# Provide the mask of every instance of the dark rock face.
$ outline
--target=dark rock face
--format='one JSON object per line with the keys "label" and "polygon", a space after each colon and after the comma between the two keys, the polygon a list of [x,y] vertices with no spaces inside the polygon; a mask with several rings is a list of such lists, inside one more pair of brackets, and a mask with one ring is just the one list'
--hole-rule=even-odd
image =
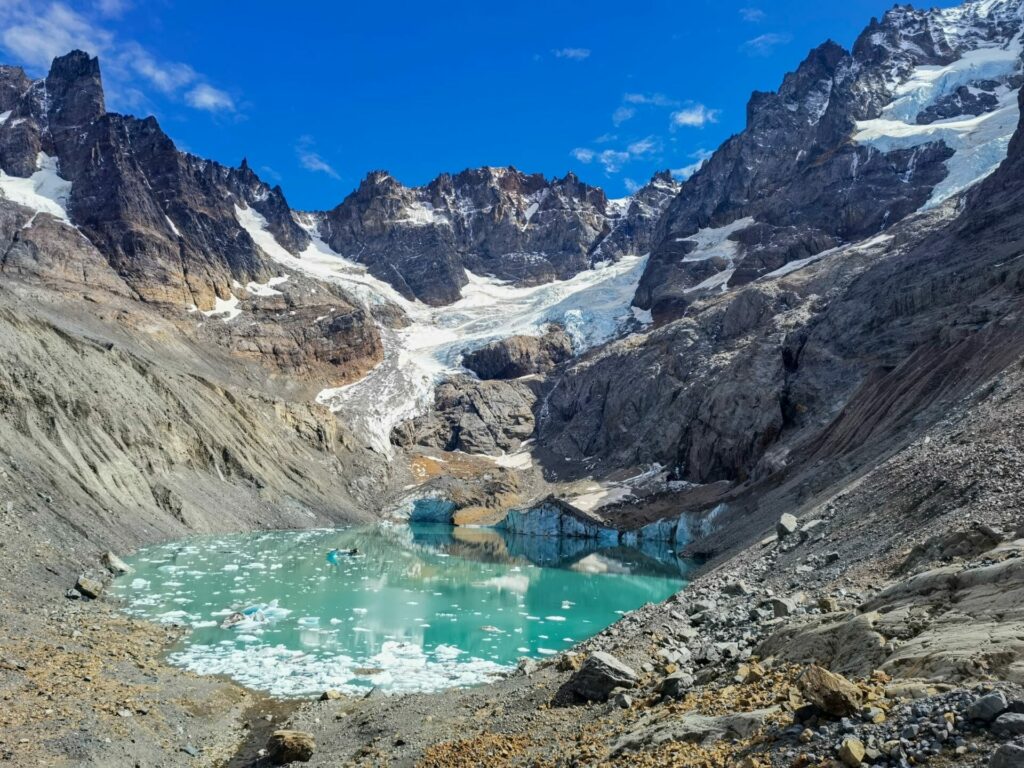
{"label": "dark rock face", "polygon": [[971,115],[976,116],[990,112],[998,107],[998,99],[993,92],[983,92],[976,93],[966,86],[960,86],[952,93],[941,99],[918,114],[915,121],[919,124],[930,124],[936,121],[956,117],[962,115]]}
{"label": "dark rock face", "polygon": [[457,300],[466,281],[465,270],[528,286],[570,277],[600,261],[647,252],[654,224],[677,187],[670,177],[659,174],[625,211],[609,202],[602,191],[581,182],[574,174],[550,181],[538,174],[528,175],[513,168],[484,168],[443,175],[424,187],[406,188],[383,170],[369,174],[357,190],[322,218],[321,235],[335,251],[367,265],[374,275],[390,283],[406,297],[441,306]]}
{"label": "dark rock face", "polygon": [[309,237],[294,220],[280,189],[263,184],[245,163],[235,170],[179,152],[154,118],[140,119],[106,112],[98,60],[78,50],[56,59],[44,82],[30,82],[19,69],[7,68],[0,74],[0,101],[12,113],[0,128],[0,167],[12,175],[28,176],[36,171],[39,151],[58,158],[60,175],[72,183],[68,211],[72,221],[105,255],[116,272],[145,300],[182,306],[196,304],[202,309],[212,308],[215,296],[228,297],[233,283],[262,282],[274,273],[267,258],[235,220],[234,206],[252,206],[268,220],[268,226],[283,245],[297,252],[308,245]]}
{"label": "dark rock face", "polygon": [[571,357],[573,352],[570,338],[562,327],[552,324],[542,336],[514,336],[491,343],[463,356],[462,364],[482,379],[513,379],[528,375],[551,372],[555,366]]}
{"label": "dark rock face", "polygon": [[251,282],[264,283],[280,271],[236,219],[236,208],[251,207],[266,220],[266,227],[282,246],[298,254],[310,244],[310,237],[294,217],[280,188],[264,184],[243,159],[239,168],[229,168],[179,151],[154,118],[140,119],[106,112],[98,61],[77,50],[55,60],[45,81],[32,82],[18,68],[0,68],[0,106],[10,113],[0,126],[0,169],[25,178],[40,170],[40,152],[57,159],[59,176],[72,184],[65,208],[76,231],[55,218],[8,203],[0,207],[0,237],[5,247],[0,257],[0,274],[57,286],[94,289],[165,306],[176,314],[193,304],[200,310],[213,309],[216,298],[240,298],[246,317],[242,322],[223,323],[217,318],[199,326],[198,334],[226,345],[238,355],[257,359],[275,369],[337,385],[363,373],[383,356],[382,345],[373,316],[338,288],[292,285],[268,296],[250,296],[244,286]]}
{"label": "dark rock face", "polygon": [[530,437],[534,430],[533,408],[537,398],[535,391],[525,382],[479,381],[463,376],[450,379],[437,387],[433,411],[397,426],[392,435],[392,443],[403,446],[420,445],[435,447],[448,451],[462,451],[468,453],[494,454],[517,449],[522,441]]}
{"label": "dark rock face", "polygon": [[857,462],[930,420],[942,418],[947,405],[969,393],[1024,354],[1024,341],[1015,330],[1024,283],[1024,184],[1024,129],[1018,127],[1002,166],[966,194],[960,212],[938,210],[909,218],[890,229],[890,237],[851,247],[803,275],[756,283],[693,305],[688,315],[642,337],[619,341],[574,363],[555,383],[538,424],[537,444],[553,462],[566,456],[572,459],[561,477],[655,462],[674,467],[680,478],[696,482],[766,477],[792,466],[821,466],[821,475],[843,462]]}
{"label": "dark rock face", "polygon": [[[922,207],[947,172],[944,162],[954,153],[942,140],[885,153],[852,140],[858,122],[878,118],[893,98],[895,86],[907,79],[916,66],[948,64],[982,43],[997,44],[1012,40],[1022,27],[1020,13],[1010,4],[985,16],[968,14],[958,22],[956,34],[944,32],[936,11],[921,11],[899,5],[863,31],[850,53],[830,41],[813,51],[794,72],[787,75],[777,93],[755,93],[748,104],[746,129],[727,141],[682,188],[660,220],[650,261],[638,287],[635,304],[653,312],[657,321],[679,316],[697,296],[722,284],[742,285],[791,261],[874,235]],[[685,257],[697,247],[694,237],[702,229],[723,227],[748,217],[757,223],[730,236],[738,246],[717,263]],[[921,123],[961,114],[975,115],[992,109],[992,94],[957,91],[917,117]],[[978,79],[981,89],[1015,84]],[[703,288],[702,282],[724,270],[734,270]]]}

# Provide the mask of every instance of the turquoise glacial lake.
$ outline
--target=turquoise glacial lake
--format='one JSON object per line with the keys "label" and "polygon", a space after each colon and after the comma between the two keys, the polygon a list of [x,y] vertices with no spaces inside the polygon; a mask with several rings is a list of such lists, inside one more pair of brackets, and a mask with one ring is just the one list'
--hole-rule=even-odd
{"label": "turquoise glacial lake", "polygon": [[[169,653],[171,662],[199,673],[226,675],[247,686],[282,696],[308,696],[331,688],[354,694],[375,686],[394,692],[428,691],[481,683],[514,668],[520,658],[554,655],[591,636],[644,603],[661,601],[680,589],[694,563],[676,560],[669,552],[597,547],[597,542],[514,537],[490,529],[456,529],[445,525],[411,524],[293,532],[267,532],[199,538],[144,549],[128,560],[135,572],[117,580],[114,588],[130,614],[157,621],[189,625],[193,630]],[[327,556],[332,549],[354,549],[359,553]]]}

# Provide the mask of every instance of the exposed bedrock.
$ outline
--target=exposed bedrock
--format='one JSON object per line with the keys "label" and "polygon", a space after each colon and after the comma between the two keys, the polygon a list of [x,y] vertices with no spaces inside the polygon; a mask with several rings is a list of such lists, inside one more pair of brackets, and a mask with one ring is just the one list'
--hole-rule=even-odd
{"label": "exposed bedrock", "polygon": [[541,336],[518,335],[490,343],[463,356],[462,364],[482,379],[514,379],[529,375],[547,373],[572,356],[573,351],[570,337],[560,325],[550,325]]}

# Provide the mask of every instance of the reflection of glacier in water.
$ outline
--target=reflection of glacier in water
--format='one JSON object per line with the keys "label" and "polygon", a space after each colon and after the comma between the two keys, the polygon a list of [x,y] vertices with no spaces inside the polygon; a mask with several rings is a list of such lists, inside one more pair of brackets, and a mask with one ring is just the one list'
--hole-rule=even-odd
{"label": "reflection of glacier in water", "polygon": [[[246,685],[281,695],[314,695],[331,688],[354,693],[376,685],[386,691],[425,691],[481,683],[512,668],[521,656],[540,657],[561,652],[644,604],[663,600],[684,585],[679,570],[635,550],[588,551],[569,541],[561,551],[549,541],[519,541],[489,529],[454,529],[449,526],[416,524],[298,532],[264,532],[197,539],[146,549],[130,560],[136,572],[114,584],[130,613],[152,619],[191,625],[193,631],[171,652],[170,661],[202,674],[225,674]],[[267,606],[276,600],[277,608],[227,629],[220,626],[234,611]],[[328,562],[328,551],[356,547],[360,554]]]}

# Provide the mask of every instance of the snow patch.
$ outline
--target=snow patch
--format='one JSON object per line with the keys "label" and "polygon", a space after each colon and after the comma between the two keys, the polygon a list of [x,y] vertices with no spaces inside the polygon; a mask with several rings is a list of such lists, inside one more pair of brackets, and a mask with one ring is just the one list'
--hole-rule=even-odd
{"label": "snow patch", "polygon": [[37,157],[37,170],[28,178],[9,176],[0,169],[0,192],[6,199],[29,208],[39,213],[46,213],[66,222],[70,221],[66,209],[72,184],[58,175],[57,159],[40,152]]}
{"label": "snow patch", "polygon": [[212,310],[201,312],[205,317],[221,317],[224,322],[229,322],[239,316],[243,312],[239,307],[239,298],[231,294],[229,299],[215,298],[215,306]]}

